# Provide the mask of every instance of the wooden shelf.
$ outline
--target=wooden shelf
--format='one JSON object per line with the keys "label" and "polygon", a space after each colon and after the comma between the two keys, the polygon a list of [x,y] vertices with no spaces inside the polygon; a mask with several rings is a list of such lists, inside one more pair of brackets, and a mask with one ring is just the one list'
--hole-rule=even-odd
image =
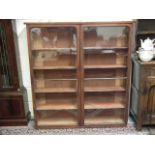
{"label": "wooden shelf", "polygon": [[118,80],[123,79],[121,80],[126,79],[128,78],[126,77],[104,77],[102,78],[84,78],[84,80]]}
{"label": "wooden shelf", "polygon": [[86,65],[85,64],[84,69],[117,69],[122,68],[123,69],[128,67],[125,65],[119,65],[115,64],[117,65]]}
{"label": "wooden shelf", "polygon": [[69,70],[76,69],[76,66],[41,66],[37,67],[33,67],[34,70]]}
{"label": "wooden shelf", "polygon": [[66,51],[67,50],[76,51],[76,48],[72,47],[70,48],[33,48],[32,51],[56,51],[54,50],[59,51]]}
{"label": "wooden shelf", "polygon": [[78,125],[78,119],[72,118],[53,118],[41,119],[42,118],[38,119],[37,124],[39,126],[67,126],[71,125],[72,126],[73,125],[74,126]]}
{"label": "wooden shelf", "polygon": [[52,78],[54,79],[50,78],[45,78],[47,79],[39,78],[41,79],[37,78],[39,79],[35,79],[35,81],[77,81],[79,79],[73,78],[59,78],[61,79],[58,78],[56,79]]}
{"label": "wooden shelf", "polygon": [[93,88],[90,87],[88,88],[84,88],[84,91],[87,92],[119,92],[127,90],[123,87],[105,87],[101,88],[97,87],[96,88],[92,87]]}
{"label": "wooden shelf", "polygon": [[73,93],[77,92],[77,90],[73,88],[58,88],[60,89],[56,88],[41,88],[39,89],[35,89],[34,92],[37,93]]}
{"label": "wooden shelf", "polygon": [[87,125],[120,125],[124,124],[124,119],[119,117],[118,118],[116,117],[92,117],[94,118],[90,117],[86,117],[84,121],[84,124]]}
{"label": "wooden shelf", "polygon": [[50,103],[52,104],[48,103],[46,104],[36,104],[36,110],[40,111],[43,110],[72,110],[77,109],[77,107],[76,103],[55,103],[57,104]]}
{"label": "wooden shelf", "polygon": [[127,47],[85,47],[82,49],[87,50],[125,50],[129,48]]}
{"label": "wooden shelf", "polygon": [[105,103],[106,102],[100,103],[102,102],[98,103],[93,102],[89,101],[86,101],[85,103],[85,107],[83,108],[88,109],[120,109],[125,108],[125,107],[124,103],[119,102]]}

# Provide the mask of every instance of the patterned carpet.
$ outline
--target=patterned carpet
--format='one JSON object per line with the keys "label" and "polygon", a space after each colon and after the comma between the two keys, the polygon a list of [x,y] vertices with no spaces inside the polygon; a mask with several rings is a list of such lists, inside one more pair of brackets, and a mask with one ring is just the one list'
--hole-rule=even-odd
{"label": "patterned carpet", "polygon": [[129,121],[127,127],[119,128],[85,128],[67,129],[54,129],[40,130],[36,130],[34,127],[34,122],[32,121],[30,121],[28,125],[29,126],[15,127],[0,127],[0,134],[3,135],[147,135],[151,134],[149,128],[144,127],[141,131],[137,131],[133,122]]}

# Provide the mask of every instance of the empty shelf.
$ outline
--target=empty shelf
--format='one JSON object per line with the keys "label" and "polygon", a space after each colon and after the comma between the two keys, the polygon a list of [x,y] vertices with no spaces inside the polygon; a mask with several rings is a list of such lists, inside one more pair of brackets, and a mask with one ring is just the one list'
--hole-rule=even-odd
{"label": "empty shelf", "polygon": [[125,105],[124,104],[120,102],[119,104],[119,102],[115,103],[116,102],[108,103],[103,103],[105,102],[101,103],[102,102],[98,103],[92,102],[88,101],[90,102],[86,101],[85,104],[85,109],[120,109],[125,108]]}
{"label": "empty shelf", "polygon": [[77,92],[76,89],[72,88],[42,88],[38,89],[35,89],[34,92],[37,93],[72,93]]}
{"label": "empty shelf", "polygon": [[94,118],[88,117],[84,120],[85,125],[119,125],[124,124],[124,122],[123,118],[117,117],[119,118],[115,117],[100,117],[96,118],[98,117]]}
{"label": "empty shelf", "polygon": [[33,67],[34,70],[59,70],[64,69],[65,70],[76,69],[76,67],[74,66],[39,66],[37,67]]}
{"label": "empty shelf", "polygon": [[125,65],[86,65],[85,64],[84,69],[114,69],[117,68],[115,69],[119,68],[117,69],[122,68],[127,68],[127,66]]}
{"label": "empty shelf", "polygon": [[84,91],[87,92],[116,92],[125,91],[125,88],[121,87],[105,87],[101,88],[97,87],[96,88],[92,87],[93,88],[90,87],[88,88],[84,88]]}
{"label": "empty shelf", "polygon": [[61,103],[53,104],[47,103],[49,104],[36,104],[36,110],[68,110],[77,109],[77,105],[74,103]]}
{"label": "empty shelf", "polygon": [[82,49],[87,50],[124,50],[129,48],[127,47],[85,47]]}
{"label": "empty shelf", "polygon": [[77,120],[74,118],[54,118],[56,119],[52,118],[49,118],[45,119],[38,119],[37,124],[39,126],[66,126],[71,125],[75,126],[78,125],[78,120]]}
{"label": "empty shelf", "polygon": [[76,48],[72,47],[70,48],[33,48],[32,51],[68,51],[69,50],[76,51]]}

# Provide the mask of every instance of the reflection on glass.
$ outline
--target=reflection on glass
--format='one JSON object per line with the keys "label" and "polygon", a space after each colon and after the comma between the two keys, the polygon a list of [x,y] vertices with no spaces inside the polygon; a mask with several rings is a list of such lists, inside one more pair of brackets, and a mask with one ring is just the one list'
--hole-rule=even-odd
{"label": "reflection on glass", "polygon": [[75,48],[76,46],[76,29],[74,28],[34,28],[32,29],[31,30],[31,43],[32,49],[41,48]]}
{"label": "reflection on glass", "polygon": [[84,30],[84,47],[126,47],[128,43],[128,37],[127,39],[128,34],[128,30],[129,31],[127,27],[85,27]]}

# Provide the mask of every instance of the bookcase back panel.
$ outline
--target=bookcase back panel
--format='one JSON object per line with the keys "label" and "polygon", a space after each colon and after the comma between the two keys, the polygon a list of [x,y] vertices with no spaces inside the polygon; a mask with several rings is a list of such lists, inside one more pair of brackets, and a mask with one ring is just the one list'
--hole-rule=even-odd
{"label": "bookcase back panel", "polygon": [[84,73],[84,77],[87,78],[105,78],[120,77],[126,77],[127,73],[126,69],[87,69],[89,70],[85,70]]}
{"label": "bookcase back panel", "polygon": [[53,110],[49,111],[42,111],[38,112],[38,115],[37,113],[39,120],[37,121],[37,125],[40,126],[69,126],[67,125],[76,126],[79,124],[78,121],[78,116],[77,111],[73,110],[66,110],[58,111]]}
{"label": "bookcase back panel", "polygon": [[122,55],[110,54],[89,54],[91,55],[85,54],[84,61],[86,66],[93,65],[97,65],[95,66],[100,65],[127,65],[127,57]]}
{"label": "bookcase back panel", "polygon": [[33,55],[33,64],[34,62],[33,66],[36,67],[41,66],[39,67],[44,66],[42,67],[47,66],[76,66],[76,57],[75,55],[61,54],[57,54],[57,52],[34,52]]}
{"label": "bookcase back panel", "polygon": [[124,112],[125,114],[124,110],[119,109],[115,110],[104,110],[98,109],[100,110],[85,110],[85,115],[84,124],[87,125],[108,125],[121,124],[119,125],[124,124]]}
{"label": "bookcase back panel", "polygon": [[85,80],[84,85],[85,88],[93,88],[91,89],[96,88],[103,88],[107,89],[105,88],[117,87],[121,87],[125,88],[126,86],[126,80],[122,79],[111,79],[107,80],[101,79],[102,80],[98,79],[97,80],[95,79],[91,80]]}
{"label": "bookcase back panel", "polygon": [[51,80],[36,80],[34,84],[34,86],[36,89],[39,88],[44,88],[59,89],[72,88],[76,89],[77,87],[77,81],[67,80],[53,80],[55,81]]}
{"label": "bookcase back panel", "polygon": [[61,72],[58,68],[58,70],[38,70],[34,72],[34,75],[36,79],[54,79],[58,78],[59,79],[63,78],[64,79],[77,78],[77,75],[76,70],[61,70]]}
{"label": "bookcase back panel", "polygon": [[117,116],[122,117],[124,113],[124,110],[120,109],[113,110],[109,109],[111,110],[107,109],[109,110],[100,110],[102,109],[96,110],[97,109],[93,110],[85,110],[85,117],[95,117],[93,116],[98,117],[111,116],[112,117]]}
{"label": "bookcase back panel", "polygon": [[68,93],[64,94],[66,93],[62,94],[63,93],[57,94],[46,94],[42,93],[44,94],[36,94],[36,103],[39,104],[58,104],[56,105],[63,103],[70,103],[77,104],[77,98],[76,94],[66,94]]}
{"label": "bookcase back panel", "polygon": [[103,104],[101,103],[105,104],[104,103],[108,104],[118,102],[124,103],[126,101],[126,97],[125,92],[117,92],[107,93],[103,93],[101,92],[97,93],[93,92],[95,93],[85,93],[85,98],[84,96],[85,103],[99,103]]}

